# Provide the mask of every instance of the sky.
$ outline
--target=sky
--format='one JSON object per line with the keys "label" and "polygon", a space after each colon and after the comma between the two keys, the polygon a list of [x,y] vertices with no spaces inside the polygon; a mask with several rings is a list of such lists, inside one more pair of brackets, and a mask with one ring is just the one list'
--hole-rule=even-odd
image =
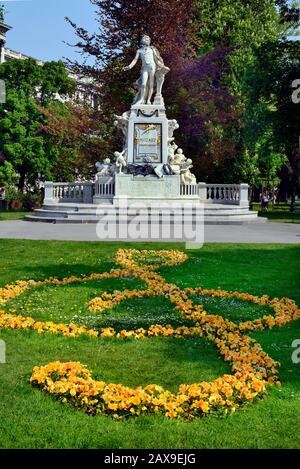
{"label": "sky", "polygon": [[94,14],[95,6],[91,5],[90,0],[0,0],[0,4],[4,4],[7,11],[6,22],[14,28],[7,35],[7,47],[38,59],[45,61],[58,60],[66,58],[73,59],[80,58],[74,49],[63,42],[64,41],[75,44],[76,40],[72,27],[64,20],[65,16],[69,16],[74,22],[92,32],[97,31],[99,27]]}
{"label": "sky", "polygon": [[5,18],[5,22],[14,28],[7,35],[7,47],[33,57],[44,61],[59,60],[65,57],[72,59],[79,57],[74,48],[69,46],[62,41],[66,41],[73,44],[77,41],[72,28],[65,20],[66,16],[79,25],[93,32],[98,30],[98,24],[95,20],[95,6],[91,4],[89,0],[0,0],[0,4],[4,5],[7,11]]}

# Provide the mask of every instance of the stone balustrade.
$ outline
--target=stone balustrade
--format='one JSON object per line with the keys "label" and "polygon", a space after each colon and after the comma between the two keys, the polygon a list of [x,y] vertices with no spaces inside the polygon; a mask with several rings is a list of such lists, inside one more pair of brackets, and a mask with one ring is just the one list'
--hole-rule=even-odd
{"label": "stone balustrade", "polygon": [[[45,182],[45,195],[44,204],[70,203],[86,203],[88,204],[102,200],[114,199],[115,193],[115,182],[113,177],[103,177],[93,182],[61,183]],[[207,203],[238,205],[248,206],[248,192],[249,188],[248,184],[208,184],[200,182],[199,184],[180,185],[180,196],[184,198],[199,196],[200,200]]]}
{"label": "stone balustrade", "polygon": [[94,187],[94,182],[63,183],[45,182],[45,191],[44,204],[71,203],[93,203]]}
{"label": "stone balustrade", "polygon": [[200,199],[209,203],[223,204],[238,205],[248,205],[248,192],[249,188],[248,184],[214,184],[198,183],[198,192]]}
{"label": "stone balustrade", "polygon": [[180,195],[183,197],[188,197],[195,196],[195,198],[198,194],[198,185],[196,184],[189,184],[187,185],[181,184],[180,191]]}
{"label": "stone balustrade", "polygon": [[99,198],[106,199],[111,199],[114,197],[115,193],[115,182],[113,177],[109,176],[110,177],[104,177],[98,178],[94,184],[95,184],[95,192],[94,194],[97,199]]}

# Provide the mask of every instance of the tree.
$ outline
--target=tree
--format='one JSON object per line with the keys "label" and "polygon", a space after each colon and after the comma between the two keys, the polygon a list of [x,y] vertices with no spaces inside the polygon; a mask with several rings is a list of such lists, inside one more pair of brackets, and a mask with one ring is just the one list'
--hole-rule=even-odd
{"label": "tree", "polygon": [[29,97],[33,99],[43,106],[47,106],[48,103],[56,98],[58,93],[63,98],[72,95],[75,90],[75,84],[74,80],[70,78],[68,71],[62,61],[54,62],[47,62],[40,66],[34,59],[29,58],[25,60],[10,60],[2,64],[0,68],[0,78],[5,80],[7,91],[12,90],[17,92],[22,91]]}
{"label": "tree", "polygon": [[[277,121],[281,121],[282,107],[278,99],[278,90],[273,84],[282,81],[286,83],[285,76],[278,76],[278,70],[288,67],[288,60],[280,45],[283,37],[295,20],[295,8],[289,6],[285,0],[280,0],[276,2],[272,0],[238,0],[234,3],[229,0],[202,0],[195,3],[196,11],[195,22],[199,22],[202,26],[196,34],[201,44],[199,54],[211,50],[220,45],[230,47],[235,46],[235,50],[228,59],[231,65],[231,71],[228,75],[231,90],[239,99],[239,106],[243,111],[240,121],[239,140],[241,144],[240,153],[236,155],[231,172],[236,180],[243,180],[258,188],[264,180],[269,186],[273,186],[279,182],[278,176],[282,167],[287,160],[288,151],[283,143],[285,139],[283,135],[279,135]],[[274,53],[270,56],[271,49]],[[276,9],[276,3],[280,10]]]}
{"label": "tree", "polygon": [[[168,114],[179,121],[180,128],[175,137],[188,155],[193,157],[197,175],[215,182],[250,182],[258,185],[263,177],[274,183],[287,156],[291,161],[293,152],[288,156],[288,147],[280,141],[277,119],[281,104],[277,97],[279,90],[272,87],[274,68],[269,59],[261,59],[270,47],[277,47],[282,37],[295,21],[295,7],[290,7],[286,0],[193,0],[119,0],[90,0],[96,7],[96,17],[100,25],[99,31],[93,34],[69,20],[79,39],[75,45],[83,55],[92,59],[83,65],[76,62],[72,64],[75,71],[94,78],[98,82],[102,109],[107,110],[103,121],[111,146],[111,154],[117,146],[112,124],[114,114],[127,110],[135,93],[132,84],[135,80],[135,72],[124,74],[122,68],[133,56],[140,34],[146,32],[152,36],[171,72],[167,77],[164,90]],[[282,55],[282,64],[286,61]]]}
{"label": "tree", "polygon": [[267,57],[270,70],[272,70],[274,78],[271,83],[269,90],[265,88],[268,93],[276,96],[276,104],[277,111],[273,116],[274,128],[277,140],[283,145],[287,159],[281,173],[284,181],[288,183],[293,201],[300,185],[300,105],[298,100],[293,98],[294,89],[292,85],[299,79],[300,67],[300,60],[299,41],[284,40],[275,48],[271,48]]}
{"label": "tree", "polygon": [[92,77],[99,83],[100,107],[106,111],[103,117],[106,128],[106,133],[111,135],[110,154],[118,147],[117,135],[112,126],[114,113],[119,114],[127,110],[132,102],[135,92],[132,85],[136,79],[136,72],[124,73],[122,69],[133,58],[140,35],[146,32],[151,35],[153,42],[159,49],[166,63],[172,70],[167,76],[164,93],[168,114],[179,121],[180,128],[176,133],[176,138],[190,157],[195,157],[195,170],[202,174],[202,169],[209,166],[212,174],[218,171],[222,172],[219,162],[227,160],[237,149],[232,137],[235,133],[238,112],[233,110],[235,100],[223,79],[228,72],[228,56],[231,52],[231,48],[219,48],[200,57],[196,58],[197,37],[196,33],[200,25],[190,23],[194,13],[193,0],[124,0],[120,1],[108,0],[90,0],[97,7],[96,16],[101,26],[98,34],[92,34],[68,20],[74,28],[79,40],[75,45],[83,54],[90,57],[89,64],[72,63],[73,71]]}
{"label": "tree", "polygon": [[95,164],[99,159],[99,155],[104,158],[107,153],[106,149],[108,142],[101,126],[101,116],[99,112],[87,107],[83,104],[69,102],[66,105],[59,102],[53,102],[46,110],[42,108],[40,110],[46,118],[46,122],[40,126],[39,132],[44,135],[47,142],[52,159],[57,162],[53,167],[52,171],[55,176],[55,180],[62,181],[68,181],[73,180],[79,176],[89,178],[95,173]]}
{"label": "tree", "polygon": [[124,65],[129,63],[133,57],[141,35],[145,33],[150,34],[153,42],[159,49],[163,57],[172,70],[168,75],[165,90],[175,80],[177,71],[176,69],[178,57],[182,57],[192,52],[188,50],[189,39],[191,32],[189,24],[192,13],[193,0],[105,0],[89,0],[98,8],[95,12],[97,20],[100,24],[99,32],[91,34],[85,29],[77,25],[69,19],[67,19],[74,29],[79,39],[75,46],[83,56],[89,56],[89,65],[83,65],[77,61],[70,64],[75,72],[94,78],[99,85],[99,90],[102,108],[111,109],[117,113],[124,112],[132,102],[135,92],[133,88],[136,72],[124,73],[122,69]]}
{"label": "tree", "polygon": [[172,110],[181,124],[181,131],[178,137],[177,141],[193,159],[195,172],[202,181],[217,180],[224,182],[232,182],[229,169],[231,160],[239,151],[239,142],[238,138],[240,122],[240,111],[238,107],[236,97],[230,92],[225,78],[230,71],[229,59],[232,49],[217,48],[212,52],[202,55],[199,59],[186,62],[184,68],[179,75],[176,83],[177,89],[174,89]]}
{"label": "tree", "polygon": [[0,186],[11,185],[18,181],[18,176],[15,172],[13,167],[12,164],[7,161],[4,160],[4,156],[2,158],[0,154]]}
{"label": "tree", "polygon": [[39,173],[51,178],[53,165],[56,161],[45,140],[38,130],[41,124],[45,122],[45,115],[39,110],[38,106],[47,107],[58,95],[67,96],[73,94],[75,83],[69,78],[67,70],[62,62],[50,62],[40,66],[32,59],[27,60],[13,60],[6,62],[0,66],[0,79],[5,80],[7,93],[5,104],[0,105],[0,150],[4,156],[6,162],[11,164],[15,172],[19,174],[18,186],[19,190],[23,191],[26,179],[33,184]]}

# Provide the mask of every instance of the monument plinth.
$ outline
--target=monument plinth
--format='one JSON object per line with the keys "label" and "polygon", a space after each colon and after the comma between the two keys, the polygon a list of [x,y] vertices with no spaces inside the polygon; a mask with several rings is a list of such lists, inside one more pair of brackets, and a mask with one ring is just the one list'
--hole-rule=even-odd
{"label": "monument plinth", "polygon": [[156,165],[168,163],[168,122],[164,106],[146,105],[133,105],[131,109],[128,125],[128,145],[127,149],[128,159],[128,163],[139,164],[143,164],[146,162]]}

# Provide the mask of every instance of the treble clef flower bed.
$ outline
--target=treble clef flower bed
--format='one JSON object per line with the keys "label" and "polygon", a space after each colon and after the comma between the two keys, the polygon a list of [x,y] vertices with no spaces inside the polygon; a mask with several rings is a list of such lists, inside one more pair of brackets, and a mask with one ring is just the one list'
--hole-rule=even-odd
{"label": "treble clef flower bed", "polygon": [[[292,299],[280,298],[271,299],[266,295],[259,297],[246,293],[196,288],[180,288],[174,284],[166,282],[157,271],[161,266],[172,266],[181,264],[187,260],[187,255],[179,251],[141,251],[130,249],[119,249],[116,254],[116,261],[121,267],[108,272],[79,277],[70,277],[62,279],[50,278],[43,281],[20,281],[0,289],[0,307],[5,305],[7,301],[20,295],[31,289],[47,285],[66,285],[76,282],[114,278],[135,278],[145,283],[145,289],[115,291],[111,294],[105,293],[91,300],[88,305],[90,313],[100,313],[117,305],[127,299],[148,298],[156,296],[166,297],[177,310],[184,321],[188,320],[192,326],[183,325],[175,328],[170,325],[153,324],[148,329],[142,328],[117,331],[110,326],[97,330],[73,324],[60,324],[49,321],[37,321],[30,317],[5,313],[4,309],[0,311],[0,328],[22,330],[32,329],[40,334],[51,334],[72,337],[83,335],[94,337],[113,337],[121,340],[127,338],[142,339],[147,340],[154,336],[175,337],[179,339],[188,339],[192,337],[202,337],[214,343],[224,361],[230,366],[233,374],[227,374],[212,381],[180,385],[176,394],[156,384],[151,384],[133,389],[126,386],[94,380],[89,369],[79,362],[55,362],[35,367],[30,380],[31,384],[67,403],[68,402],[92,415],[101,414],[110,415],[118,419],[133,415],[152,413],[161,413],[170,418],[184,417],[190,420],[214,412],[232,412],[245,403],[263,397],[268,387],[276,383],[280,384],[278,380],[278,370],[279,364],[265,353],[258,342],[243,334],[247,331],[256,331],[283,325],[300,318],[300,310]],[[267,305],[274,310],[274,316],[265,314],[262,318],[237,324],[221,316],[207,313],[202,304],[195,304],[192,295],[197,295],[221,298],[233,298],[263,306]]]}

